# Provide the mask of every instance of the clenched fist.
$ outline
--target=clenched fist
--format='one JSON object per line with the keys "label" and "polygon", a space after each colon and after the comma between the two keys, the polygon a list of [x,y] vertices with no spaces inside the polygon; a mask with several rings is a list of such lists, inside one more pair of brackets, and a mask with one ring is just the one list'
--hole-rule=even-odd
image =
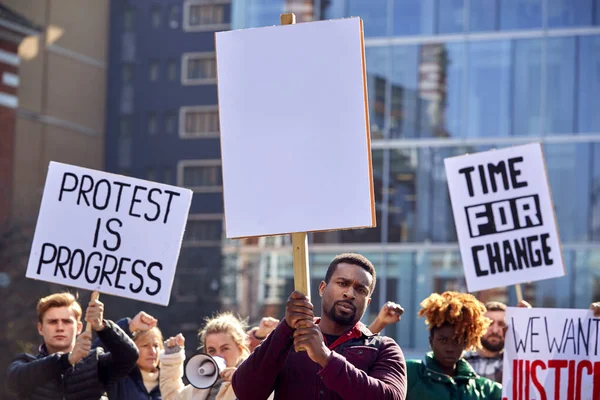
{"label": "clenched fist", "polygon": [[325,367],[331,354],[331,350],[326,345],[319,327],[313,321],[301,320],[297,324],[293,335],[294,341],[294,349],[297,351],[306,351],[310,359],[322,367]]}
{"label": "clenched fist", "polygon": [[173,348],[178,346],[184,349],[185,339],[184,337],[180,332],[177,336],[171,337],[164,342],[165,349],[166,348]]}
{"label": "clenched fist", "polygon": [[153,328],[157,325],[157,319],[143,311],[141,311],[129,322],[129,329],[131,333],[138,331],[144,331],[149,330]]}
{"label": "clenched fist", "polygon": [[80,334],[77,338],[74,346],[68,357],[70,364],[74,366],[76,364],[87,355],[91,349],[92,343],[92,332],[85,332]]}
{"label": "clenched fist", "polygon": [[290,328],[295,329],[298,321],[305,320],[312,322],[314,317],[313,309],[313,305],[305,295],[295,290],[288,299],[286,306],[285,321]]}
{"label": "clenched fist", "polygon": [[263,317],[260,322],[258,329],[254,334],[257,338],[265,338],[276,328],[279,321],[278,319],[270,317]]}
{"label": "clenched fist", "polygon": [[368,328],[374,333],[379,333],[388,325],[399,322],[403,313],[404,313],[404,309],[398,304],[390,301],[387,301],[382,307],[379,313],[375,319]]}
{"label": "clenched fist", "polygon": [[104,307],[103,303],[98,300],[91,300],[88,305],[86,312],[85,320],[90,324],[95,331],[99,331],[104,329],[103,317],[103,313]]}

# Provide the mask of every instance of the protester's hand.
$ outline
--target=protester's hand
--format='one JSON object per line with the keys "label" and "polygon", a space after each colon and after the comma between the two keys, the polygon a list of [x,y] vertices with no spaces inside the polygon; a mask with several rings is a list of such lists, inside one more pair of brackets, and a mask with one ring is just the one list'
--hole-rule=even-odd
{"label": "protester's hand", "polygon": [[532,308],[531,304],[524,300],[522,300],[518,302],[517,307],[522,308]]}
{"label": "protester's hand", "polygon": [[595,318],[596,317],[600,317],[600,302],[593,302],[595,303],[591,303],[590,308],[594,313]]}
{"label": "protester's hand", "polygon": [[286,304],[286,308],[285,321],[290,328],[295,329],[298,321],[305,320],[312,322],[314,317],[312,304],[305,295],[295,290],[290,296]]}
{"label": "protester's hand", "polygon": [[401,316],[404,312],[404,309],[399,304],[389,301],[384,304],[379,313],[377,317],[380,321],[386,324],[386,325],[398,322],[401,318]]}
{"label": "protester's hand", "polygon": [[103,303],[98,300],[91,300],[88,304],[86,311],[86,315],[85,320],[91,325],[93,330],[98,331],[102,330],[105,328],[103,320],[103,315],[104,307]]}
{"label": "protester's hand", "polygon": [[143,311],[141,311],[129,322],[129,329],[131,333],[138,331],[145,331],[154,328],[157,324],[157,319]]}
{"label": "protester's hand", "polygon": [[403,313],[404,313],[404,309],[398,304],[390,301],[387,301],[382,307],[379,313],[375,319],[368,328],[374,333],[378,333],[382,330],[388,325],[399,322]]}
{"label": "protester's hand", "polygon": [[167,348],[171,348],[179,346],[179,347],[183,348],[185,343],[185,339],[183,335],[180,333],[175,336],[168,339],[164,342],[164,346]]}
{"label": "protester's hand", "polygon": [[278,319],[270,317],[263,317],[260,322],[258,329],[254,334],[258,338],[265,338],[276,328],[279,321]]}
{"label": "protester's hand", "polygon": [[325,345],[322,334],[318,326],[312,321],[305,319],[298,321],[296,329],[293,334],[295,351],[306,351],[310,359],[318,364],[322,367],[325,367],[331,354],[331,350]]}
{"label": "protester's hand", "polygon": [[68,357],[70,364],[74,366],[76,364],[87,355],[91,349],[92,343],[92,332],[82,332],[77,338],[75,344]]}
{"label": "protester's hand", "polygon": [[231,382],[232,377],[234,373],[237,369],[236,367],[227,367],[220,372],[220,376],[223,380],[227,382]]}

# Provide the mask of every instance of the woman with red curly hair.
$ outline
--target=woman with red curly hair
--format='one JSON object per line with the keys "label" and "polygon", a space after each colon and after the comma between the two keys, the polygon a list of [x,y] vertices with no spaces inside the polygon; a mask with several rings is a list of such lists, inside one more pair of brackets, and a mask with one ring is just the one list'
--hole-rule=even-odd
{"label": "woman with red curly hair", "polygon": [[501,385],[478,375],[462,357],[463,351],[482,347],[480,340],[492,321],[484,316],[486,307],[472,295],[449,291],[441,294],[435,293],[422,301],[419,316],[425,318],[430,331],[429,341],[432,351],[427,354],[424,360],[407,360],[408,388],[407,400],[421,400],[432,399],[441,400],[450,399],[465,400],[502,399],[502,390]]}

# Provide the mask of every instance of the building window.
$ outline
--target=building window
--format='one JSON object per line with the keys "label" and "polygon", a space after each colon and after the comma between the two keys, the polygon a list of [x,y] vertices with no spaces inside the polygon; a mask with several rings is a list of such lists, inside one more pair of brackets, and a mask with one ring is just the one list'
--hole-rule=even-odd
{"label": "building window", "polygon": [[180,132],[179,136],[183,138],[196,138],[200,137],[204,138],[209,137],[219,137],[219,123],[218,106],[214,106],[183,107],[180,111],[179,132]]}
{"label": "building window", "polygon": [[165,132],[168,134],[172,134],[175,132],[176,128],[176,117],[174,112],[168,112],[165,117]]}
{"label": "building window", "polygon": [[129,82],[133,80],[133,65],[129,63],[127,63],[122,65],[122,81],[125,82]]}
{"label": "building window", "polygon": [[216,83],[216,65],[215,54],[212,52],[206,52],[204,53],[184,53],[182,57],[182,84],[188,85],[201,84],[212,84]]}
{"label": "building window", "polygon": [[222,215],[191,215],[187,222],[184,237],[184,243],[191,245],[203,245],[201,244],[211,245],[220,244],[222,233]]}
{"label": "building window", "polygon": [[180,12],[179,6],[175,5],[171,5],[173,6],[170,6],[168,14],[169,26],[171,29],[175,29],[179,28]]}
{"label": "building window", "polygon": [[160,65],[158,61],[151,61],[149,69],[149,77],[150,81],[157,81],[159,78],[160,69]]}
{"label": "building window", "polygon": [[226,7],[230,5],[230,0],[197,0],[193,1],[185,2],[184,15],[184,29],[188,31],[215,30],[228,29],[229,25],[226,21]]}
{"label": "building window", "polygon": [[196,192],[222,192],[222,176],[221,161],[218,159],[210,160],[188,160],[180,161],[178,167],[178,186],[186,187]]}
{"label": "building window", "polygon": [[158,132],[158,118],[156,113],[154,112],[150,112],[148,118],[148,124],[147,128],[149,136],[150,135],[156,135]]}
{"label": "building window", "polygon": [[119,169],[127,169],[131,166],[132,144],[132,130],[131,117],[127,116],[122,116],[120,120],[119,127],[118,149],[117,156],[117,162]]}
{"label": "building window", "polygon": [[173,60],[169,60],[168,63],[167,72],[167,76],[169,81],[173,81],[177,79],[177,61]]}
{"label": "building window", "polygon": [[123,17],[124,31],[129,32],[133,31],[134,29],[134,9],[130,7],[127,7],[124,11]]}
{"label": "building window", "polygon": [[156,6],[152,7],[151,16],[152,24],[153,28],[158,28],[161,26],[162,22],[162,18],[161,11],[160,7]]}

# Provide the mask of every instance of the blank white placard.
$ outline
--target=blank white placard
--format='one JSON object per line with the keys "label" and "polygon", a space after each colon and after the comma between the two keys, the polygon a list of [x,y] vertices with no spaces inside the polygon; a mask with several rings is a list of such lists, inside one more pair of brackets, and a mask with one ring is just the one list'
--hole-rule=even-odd
{"label": "blank white placard", "polygon": [[370,151],[362,22],[359,17],[216,33],[216,43],[226,236],[233,238],[325,230],[333,230],[375,226],[373,186]]}

